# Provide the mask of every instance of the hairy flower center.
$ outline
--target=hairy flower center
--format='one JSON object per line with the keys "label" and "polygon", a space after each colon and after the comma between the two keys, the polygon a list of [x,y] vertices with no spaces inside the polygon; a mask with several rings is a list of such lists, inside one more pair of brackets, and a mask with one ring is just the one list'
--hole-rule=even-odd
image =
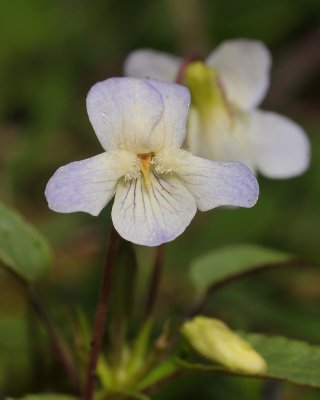
{"label": "hairy flower center", "polygon": [[121,175],[125,181],[129,181],[133,179],[137,179],[142,175],[147,188],[152,185],[152,179],[151,174],[161,175],[166,174],[171,174],[176,170],[177,166],[182,159],[184,153],[179,150],[173,149],[167,149],[157,153],[152,152],[146,153],[139,153],[135,155],[126,153],[122,153],[120,158],[121,160],[122,173]]}

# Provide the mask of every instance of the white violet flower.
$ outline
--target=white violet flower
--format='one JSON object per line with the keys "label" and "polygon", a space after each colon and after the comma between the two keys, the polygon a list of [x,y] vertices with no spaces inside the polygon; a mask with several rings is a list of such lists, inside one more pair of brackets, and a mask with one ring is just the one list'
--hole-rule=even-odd
{"label": "white violet flower", "polygon": [[188,125],[187,144],[190,150],[200,156],[219,161],[240,161],[252,170],[271,178],[287,178],[301,174],[308,168],[310,157],[310,147],[308,139],[301,127],[287,118],[273,112],[267,112],[256,109],[264,98],[269,85],[271,60],[269,50],[260,41],[238,39],[224,42],[203,61],[198,60],[189,62],[168,54],[146,49],[136,50],[129,55],[124,66],[125,75],[140,78],[148,78],[174,82],[182,78],[181,83],[189,87],[192,101]]}
{"label": "white violet flower", "polygon": [[194,156],[181,148],[185,138],[190,96],[188,89],[179,85],[149,80],[142,80],[131,78],[112,78],[94,85],[87,96],[87,109],[90,121],[101,144],[105,151],[97,156],[65,165],[58,169],[48,183],[46,189],[46,195],[49,206],[52,210],[65,213],[81,211],[97,216],[115,194],[112,212],[112,220],[115,228],[122,237],[134,243],[150,246],[154,246],[173,240],[186,229],[198,209],[204,211],[223,205],[251,207],[255,204],[258,197],[258,185],[255,177],[248,168],[237,162],[219,163]]}

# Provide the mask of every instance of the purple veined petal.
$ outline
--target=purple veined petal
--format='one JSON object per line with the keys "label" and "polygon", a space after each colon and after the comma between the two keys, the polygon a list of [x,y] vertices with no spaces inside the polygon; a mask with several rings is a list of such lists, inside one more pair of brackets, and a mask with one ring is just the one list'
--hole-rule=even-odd
{"label": "purple veined petal", "polygon": [[153,129],[161,119],[164,111],[164,105],[160,93],[145,81],[133,78],[112,78],[96,84],[90,89],[87,98],[87,109],[89,118],[97,136],[103,147],[106,151],[117,150],[127,150],[136,153],[146,153],[152,150],[152,135]]}
{"label": "purple veined petal", "polygon": [[249,138],[253,153],[255,157],[255,162],[257,170],[267,177],[272,178],[280,179],[293,177],[302,174],[308,168],[310,161],[310,144],[307,136],[301,127],[289,119],[285,117],[272,112],[257,111],[250,113]]}
{"label": "purple veined petal", "polygon": [[139,49],[130,53],[126,59],[124,65],[124,75],[144,79],[155,79],[160,81],[175,82],[179,67],[182,59],[167,53],[157,51],[150,49]]}
{"label": "purple veined petal", "polygon": [[114,194],[117,180],[117,171],[114,167],[112,157],[106,153],[105,153],[80,161],[73,162],[59,168],[51,178],[47,184],[45,194],[48,202],[49,208],[56,212],[69,213],[79,211],[86,212],[92,215],[97,216]]}
{"label": "purple veined petal", "polygon": [[118,182],[114,204],[112,210],[112,218],[115,228],[123,238],[134,243],[149,246],[156,246],[173,240],[183,232],[192,220],[196,212],[196,203],[194,198],[177,177],[170,175],[166,175],[163,177],[157,177],[151,173],[151,186],[147,188],[142,177],[127,182],[123,181]]}
{"label": "purple veined petal", "polygon": [[269,86],[270,78],[271,56],[269,51],[262,42],[258,41],[242,39],[230,40],[224,42],[211,53],[206,60],[206,64],[217,70],[228,100],[242,109],[249,110],[255,107],[261,102],[265,95]]}
{"label": "purple veined petal", "polygon": [[257,180],[251,171],[243,164],[236,162],[217,162],[204,159],[185,153],[184,160],[176,170],[176,172],[190,192],[194,195],[199,210],[204,211],[220,206],[237,206],[249,208],[255,205],[259,195],[259,188]]}

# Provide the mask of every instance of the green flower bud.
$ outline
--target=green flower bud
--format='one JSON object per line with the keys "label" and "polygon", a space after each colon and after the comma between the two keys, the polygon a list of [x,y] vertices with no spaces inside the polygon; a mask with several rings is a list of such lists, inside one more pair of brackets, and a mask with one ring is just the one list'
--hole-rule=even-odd
{"label": "green flower bud", "polygon": [[260,374],[266,371],[267,366],[265,360],[252,348],[250,344],[236,334],[225,324],[220,320],[199,316],[191,320],[184,323],[181,330],[183,335],[185,336],[193,348],[200,354],[206,358],[224,365],[230,369],[236,371],[251,374]]}

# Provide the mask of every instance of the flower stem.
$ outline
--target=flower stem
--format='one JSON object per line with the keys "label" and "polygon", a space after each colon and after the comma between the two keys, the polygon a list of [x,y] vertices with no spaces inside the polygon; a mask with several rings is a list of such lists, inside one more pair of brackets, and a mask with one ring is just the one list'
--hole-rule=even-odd
{"label": "flower stem", "polygon": [[107,314],[108,305],[111,289],[111,284],[117,253],[121,239],[113,226],[111,230],[104,270],[101,288],[99,297],[96,309],[92,333],[91,345],[87,367],[85,385],[83,393],[83,400],[90,400],[93,398],[96,376],[96,367],[101,349]]}
{"label": "flower stem", "polygon": [[159,290],[162,272],[163,266],[165,245],[163,244],[156,248],[156,254],[155,258],[151,277],[149,286],[149,290],[148,294],[144,316],[144,323],[152,316],[156,302]]}

